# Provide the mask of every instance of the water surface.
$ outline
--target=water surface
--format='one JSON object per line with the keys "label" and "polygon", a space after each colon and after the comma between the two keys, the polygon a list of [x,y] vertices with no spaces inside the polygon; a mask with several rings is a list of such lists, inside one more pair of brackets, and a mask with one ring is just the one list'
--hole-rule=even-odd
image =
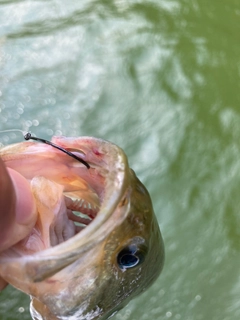
{"label": "water surface", "polygon": [[[150,191],[166,246],[166,261],[163,273],[152,287],[115,316],[115,320],[147,320],[151,319],[198,320],[238,320],[240,316],[240,279],[239,275],[240,255],[240,163],[239,159],[240,151],[240,35],[239,30],[240,8],[239,1],[159,1],[127,0],[103,1],[24,0],[20,1],[0,1],[0,130],[16,128],[28,130],[43,138],[50,139],[52,135],[66,135],[70,136],[89,135],[103,138],[116,143],[126,151],[131,165]],[[0,294],[0,318],[6,320],[30,320],[28,308],[29,298],[10,287]],[[7,144],[22,140],[21,135],[13,133],[0,134],[0,143]]]}

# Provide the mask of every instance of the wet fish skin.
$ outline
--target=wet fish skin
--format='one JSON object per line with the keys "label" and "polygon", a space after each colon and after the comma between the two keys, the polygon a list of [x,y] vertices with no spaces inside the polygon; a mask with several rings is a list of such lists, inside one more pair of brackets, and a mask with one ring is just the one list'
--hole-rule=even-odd
{"label": "wet fish skin", "polygon": [[[41,253],[37,252],[26,257],[9,257],[9,251],[0,257],[0,275],[16,287],[32,296],[31,310],[33,319],[106,319],[123,307],[134,297],[142,292],[152,284],[162,270],[164,259],[164,247],[158,224],[154,214],[150,197],[146,189],[129,167],[125,154],[120,148],[103,140],[85,137],[76,139],[72,138],[53,138],[54,142],[72,150],[80,150],[93,169],[77,168],[75,161],[46,146],[40,146],[42,159],[38,162],[36,153],[38,149],[34,145],[35,155],[31,152],[31,159],[34,170],[39,176],[43,175],[45,184],[53,189],[57,198],[61,202],[62,192],[69,192],[73,184],[88,186],[91,197],[92,188],[99,196],[101,184],[104,194],[98,215],[86,229],[64,243],[45,250]],[[30,148],[25,148],[26,143],[15,147],[9,153],[9,149],[2,149],[1,155],[6,164],[14,168],[32,181],[34,175],[26,169],[27,149],[31,149],[32,143],[27,143]],[[142,263],[134,267],[126,269],[119,267],[119,256],[123,253],[129,252],[129,248],[135,248]],[[42,166],[43,161],[52,165],[52,162],[64,171],[64,175],[57,177],[57,170],[53,172],[46,166]],[[67,182],[65,178],[71,176],[75,177]],[[77,181],[76,172],[81,177]],[[108,219],[104,220],[104,215],[108,215]],[[95,232],[91,231],[96,224]]]}

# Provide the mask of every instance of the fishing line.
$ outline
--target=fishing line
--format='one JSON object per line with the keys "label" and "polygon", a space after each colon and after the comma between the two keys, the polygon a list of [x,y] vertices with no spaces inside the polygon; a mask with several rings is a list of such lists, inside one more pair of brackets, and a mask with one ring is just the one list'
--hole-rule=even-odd
{"label": "fishing line", "polygon": [[14,131],[19,132],[20,132],[24,135],[23,136],[27,134],[28,132],[29,131],[25,131],[18,129],[9,129],[7,130],[1,130],[0,133],[11,132],[16,132]]}
{"label": "fishing line", "polygon": [[22,133],[25,140],[33,140],[41,142],[49,145],[61,151],[78,161],[85,165],[89,170],[90,166],[85,160],[84,160],[76,156],[76,155],[69,151],[47,140],[40,138],[39,138],[32,136],[30,132],[25,131],[18,129],[9,129],[11,130],[6,130],[0,131],[0,133],[9,132],[13,132],[15,131],[20,132]]}

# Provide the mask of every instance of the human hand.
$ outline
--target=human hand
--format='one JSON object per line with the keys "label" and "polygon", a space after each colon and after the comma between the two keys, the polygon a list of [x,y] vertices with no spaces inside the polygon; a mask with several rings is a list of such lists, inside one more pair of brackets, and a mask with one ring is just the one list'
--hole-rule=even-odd
{"label": "human hand", "polygon": [[[30,233],[36,222],[37,218],[37,214],[35,202],[31,190],[29,182],[24,177],[14,170],[6,167],[0,157],[0,252],[9,248],[24,238]],[[0,277],[0,291],[8,284]]]}

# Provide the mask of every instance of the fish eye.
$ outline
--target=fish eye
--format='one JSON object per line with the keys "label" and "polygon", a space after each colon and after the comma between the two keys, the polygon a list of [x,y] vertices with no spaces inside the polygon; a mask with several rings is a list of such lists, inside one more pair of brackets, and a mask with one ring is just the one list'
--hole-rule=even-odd
{"label": "fish eye", "polygon": [[128,269],[133,268],[139,265],[143,262],[145,258],[146,252],[145,246],[139,246],[135,244],[131,244],[124,248],[120,251],[117,257],[117,262],[120,269],[124,270]]}

